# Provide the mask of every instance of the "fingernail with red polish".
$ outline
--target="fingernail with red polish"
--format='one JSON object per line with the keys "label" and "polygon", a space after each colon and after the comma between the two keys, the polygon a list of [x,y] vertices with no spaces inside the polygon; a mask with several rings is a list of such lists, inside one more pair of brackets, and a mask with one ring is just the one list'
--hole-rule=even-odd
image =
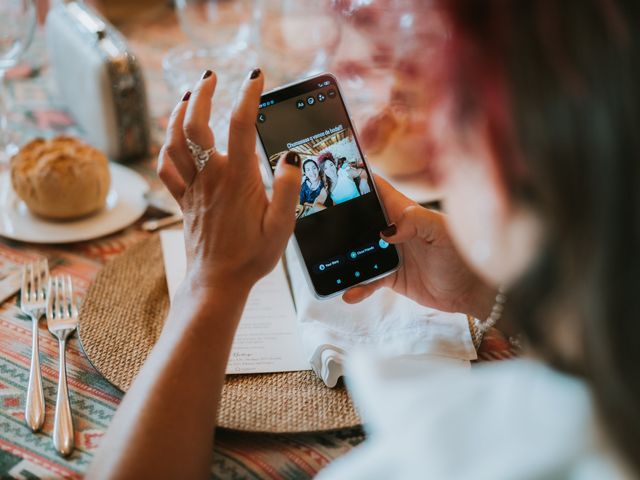
{"label": "fingernail with red polish", "polygon": [[190,97],[192,92],[187,90],[182,98],[183,103],[184,102],[188,101]]}
{"label": "fingernail with red polish", "polygon": [[284,159],[287,164],[292,165],[296,167],[300,167],[300,157],[296,152],[290,151],[288,152],[287,152]]}
{"label": "fingernail with red polish", "polygon": [[397,226],[393,223],[388,226],[381,232],[383,236],[387,237],[391,237],[397,233]]}
{"label": "fingernail with red polish", "polygon": [[213,72],[210,70],[206,70],[203,75],[202,78],[202,79],[206,79],[210,77],[211,76]]}
{"label": "fingernail with red polish", "polygon": [[261,70],[258,68],[257,68],[253,70],[250,75],[250,79],[255,79],[259,77],[261,73]]}

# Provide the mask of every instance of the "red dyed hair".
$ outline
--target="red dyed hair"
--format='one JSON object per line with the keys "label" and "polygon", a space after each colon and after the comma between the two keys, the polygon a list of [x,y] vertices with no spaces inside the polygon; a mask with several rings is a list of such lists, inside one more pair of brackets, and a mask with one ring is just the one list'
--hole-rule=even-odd
{"label": "red dyed hair", "polygon": [[337,163],[332,153],[330,152],[326,152],[322,154],[317,158],[317,162],[320,168],[322,168],[324,163],[324,162],[328,160],[332,162],[337,166]]}
{"label": "red dyed hair", "polygon": [[[450,0],[441,4],[440,8],[451,30],[451,39],[446,45],[443,52],[441,85],[453,88],[457,97],[457,108],[458,120],[465,122],[479,114],[484,120],[488,144],[498,164],[498,169],[503,181],[512,192],[516,191],[527,184],[528,175],[526,166],[518,145],[512,110],[512,93],[508,89],[506,77],[506,63],[511,36],[510,9],[514,7],[514,2],[503,0],[496,0],[484,2],[470,2],[462,0]],[[478,21],[478,15],[491,17],[486,21]]]}

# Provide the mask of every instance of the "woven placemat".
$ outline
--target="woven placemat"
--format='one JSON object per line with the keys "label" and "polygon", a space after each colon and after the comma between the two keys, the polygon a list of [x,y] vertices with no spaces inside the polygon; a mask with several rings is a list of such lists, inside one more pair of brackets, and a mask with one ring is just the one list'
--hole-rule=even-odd
{"label": "woven placemat", "polygon": [[[104,377],[121,390],[127,391],[158,338],[169,308],[169,301],[159,236],[155,235],[137,244],[104,266],[89,289],[82,305],[79,328],[80,341],[89,360]],[[337,429],[358,425],[360,420],[343,385],[330,390],[312,371],[284,373],[241,375],[227,375],[218,414],[218,426],[232,429],[266,432],[305,432]]]}

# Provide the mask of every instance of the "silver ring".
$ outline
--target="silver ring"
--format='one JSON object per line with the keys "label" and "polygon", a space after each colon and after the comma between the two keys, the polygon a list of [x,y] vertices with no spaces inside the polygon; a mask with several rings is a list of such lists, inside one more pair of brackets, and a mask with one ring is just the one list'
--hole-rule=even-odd
{"label": "silver ring", "polygon": [[215,146],[208,149],[204,149],[199,145],[187,138],[186,140],[187,146],[193,159],[196,166],[197,171],[200,172],[203,170],[210,158],[216,151]]}

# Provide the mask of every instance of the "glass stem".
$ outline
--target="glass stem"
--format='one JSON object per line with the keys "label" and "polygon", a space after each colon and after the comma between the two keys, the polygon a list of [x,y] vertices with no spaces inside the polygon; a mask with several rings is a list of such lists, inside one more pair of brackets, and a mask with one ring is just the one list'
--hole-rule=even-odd
{"label": "glass stem", "polygon": [[15,137],[10,128],[11,121],[12,105],[11,99],[9,93],[9,87],[6,78],[6,69],[0,69],[0,164],[9,162],[10,158],[17,152],[17,146],[15,143]]}
{"label": "glass stem", "polygon": [[6,89],[5,76],[5,70],[0,67],[0,163],[8,161],[6,150],[8,142],[8,115],[7,117],[8,104],[6,100],[5,87]]}

